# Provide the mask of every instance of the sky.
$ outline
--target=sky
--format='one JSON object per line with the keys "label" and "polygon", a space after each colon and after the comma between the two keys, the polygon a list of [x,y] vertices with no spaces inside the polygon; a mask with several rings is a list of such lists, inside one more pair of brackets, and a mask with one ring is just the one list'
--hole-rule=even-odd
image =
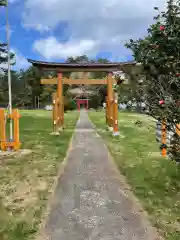
{"label": "sky", "polygon": [[[116,62],[127,61],[132,60],[132,52],[124,47],[125,42],[131,39],[137,39],[146,35],[148,26],[153,23],[153,18],[157,13],[153,7],[158,7],[162,10],[164,9],[166,0],[9,0],[9,13],[10,35],[10,47],[12,51],[16,53],[16,64],[14,68],[16,70],[29,68],[29,64],[27,58],[44,61],[63,62],[66,58],[70,56],[74,57],[86,54],[90,59],[107,58],[111,61]],[[0,8],[0,42],[6,42],[5,7]]]}

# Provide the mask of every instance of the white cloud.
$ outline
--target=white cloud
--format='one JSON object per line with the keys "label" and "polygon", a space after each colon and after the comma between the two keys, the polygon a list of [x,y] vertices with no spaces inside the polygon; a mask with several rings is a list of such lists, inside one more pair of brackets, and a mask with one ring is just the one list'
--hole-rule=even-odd
{"label": "white cloud", "polygon": [[96,47],[97,43],[92,40],[88,39],[89,40],[82,40],[77,42],[75,41],[69,41],[65,43],[64,44],[57,41],[55,37],[49,37],[49,38],[37,40],[34,44],[34,49],[42,55],[47,59],[49,60],[52,59],[65,58],[68,56],[73,56],[81,55],[86,53],[92,54],[92,52]]}
{"label": "white cloud", "polygon": [[[59,54],[54,51],[58,44],[58,49],[63,53],[59,55],[64,55],[69,54],[69,50],[72,50],[72,54],[81,51],[81,46],[85,53],[90,53],[90,47],[93,54],[95,51],[104,51],[111,52],[113,56],[127,54],[128,52],[123,46],[122,42],[130,38],[135,38],[144,35],[149,23],[152,22],[153,17],[156,13],[153,9],[154,6],[159,6],[164,7],[166,0],[118,0],[45,0],[25,0],[25,9],[23,15],[23,25],[26,27],[35,29],[40,32],[44,31],[48,31],[56,29],[62,35],[60,26],[66,26],[63,33],[67,38],[67,43],[58,42],[55,36],[48,39],[38,40],[34,45],[36,50],[46,57],[50,57],[51,56],[57,58]],[[54,44],[54,50],[53,48],[44,51],[42,45],[47,46],[49,43],[49,39]],[[83,41],[86,42],[93,42],[93,47],[82,46]],[[71,46],[75,43],[74,47]]]}
{"label": "white cloud", "polygon": [[153,7],[158,5],[163,6],[166,0],[151,0],[147,1],[141,0],[121,0],[123,1],[115,0],[78,0],[26,0],[25,5],[26,8],[23,16],[25,23],[36,28],[36,24],[43,26],[47,29],[56,27],[61,21],[83,21],[83,25],[85,21],[94,21],[98,24],[100,20],[105,20],[105,25],[107,20],[115,20],[130,19],[138,17],[140,18],[144,18],[148,17],[148,15],[152,16],[154,12]]}

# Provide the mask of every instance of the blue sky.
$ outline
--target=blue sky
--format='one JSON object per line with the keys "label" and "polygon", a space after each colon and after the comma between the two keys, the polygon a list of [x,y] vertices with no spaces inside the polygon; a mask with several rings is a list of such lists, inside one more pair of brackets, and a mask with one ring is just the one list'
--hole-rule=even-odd
{"label": "blue sky", "polygon": [[[125,61],[132,60],[131,52],[124,47],[124,43],[131,38],[136,39],[145,35],[148,27],[152,22],[153,17],[156,13],[153,9],[154,5],[163,9],[165,5],[165,0],[120,0],[32,0],[9,0],[9,19],[11,32],[10,45],[11,49],[16,53],[16,64],[15,69],[26,68],[29,66],[26,60],[28,58],[47,61],[63,61],[69,56],[74,56],[86,54],[91,58],[105,57],[112,61]],[[5,8],[0,8],[0,41],[6,41],[5,22]]]}

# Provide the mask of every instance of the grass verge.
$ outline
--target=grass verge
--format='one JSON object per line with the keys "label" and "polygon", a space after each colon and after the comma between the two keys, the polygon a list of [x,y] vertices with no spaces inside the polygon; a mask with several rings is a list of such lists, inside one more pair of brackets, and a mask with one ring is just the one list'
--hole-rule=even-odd
{"label": "grass verge", "polygon": [[[125,175],[128,182],[132,187],[132,189],[135,194],[140,200],[145,210],[148,212],[150,219],[155,227],[159,230],[161,236],[162,236],[167,240],[180,240],[180,167],[174,163],[167,159],[163,159],[160,155],[159,148],[155,138],[155,124],[152,118],[145,115],[123,112],[119,114],[119,124],[120,136],[117,138],[113,138],[111,133],[105,130],[106,127],[105,122],[105,112],[89,112],[90,118],[96,127],[98,132],[104,139],[116,163],[118,168],[123,175]],[[137,124],[135,124],[136,120],[141,121]]]}
{"label": "grass verge", "polygon": [[50,135],[52,127],[51,113],[41,110],[37,111],[32,110],[28,111],[21,111],[22,118],[20,120],[20,125],[21,131],[20,136],[22,143],[22,148],[33,150],[30,154],[26,155],[0,158],[0,240],[32,240],[38,229],[41,219],[42,214],[46,207],[48,198],[51,192],[51,188],[56,177],[61,163],[65,157],[69,142],[79,115],[77,112],[70,112],[65,115],[65,129],[60,136],[56,136]]}

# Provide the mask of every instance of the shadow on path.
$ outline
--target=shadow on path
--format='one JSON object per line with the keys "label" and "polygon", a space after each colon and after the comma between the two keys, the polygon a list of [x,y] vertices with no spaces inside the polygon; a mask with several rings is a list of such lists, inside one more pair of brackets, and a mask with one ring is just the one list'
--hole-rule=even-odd
{"label": "shadow on path", "polygon": [[130,197],[128,197],[124,183],[119,178],[119,174],[115,171],[106,147],[101,139],[96,133],[85,111],[81,111],[79,120],[75,132],[71,148],[68,157],[68,161],[64,172],[59,179],[51,207],[50,213],[44,226],[42,239],[55,240],[152,240],[159,239],[156,234],[155,230],[151,226],[143,214],[139,213]]}

